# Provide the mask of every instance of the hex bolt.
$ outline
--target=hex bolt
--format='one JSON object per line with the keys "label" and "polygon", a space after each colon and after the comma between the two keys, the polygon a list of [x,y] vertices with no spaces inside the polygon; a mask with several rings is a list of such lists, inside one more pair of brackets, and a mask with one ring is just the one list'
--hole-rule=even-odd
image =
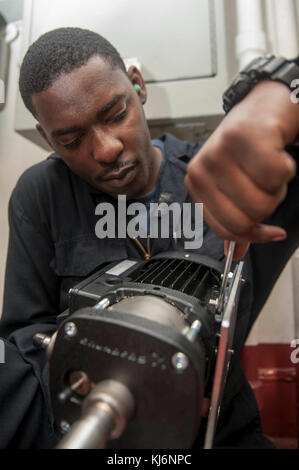
{"label": "hex bolt", "polygon": [[66,434],[70,429],[70,426],[68,422],[64,420],[60,422],[60,429],[62,433],[62,434]]}
{"label": "hex bolt", "polygon": [[47,348],[49,345],[52,337],[42,333],[36,333],[33,338],[33,342],[34,346],[40,349],[47,349]]}
{"label": "hex bolt", "polygon": [[76,324],[72,322],[67,322],[64,326],[64,330],[66,335],[70,337],[74,337],[77,333],[78,330]]}
{"label": "hex bolt", "polygon": [[190,342],[194,342],[201,328],[201,323],[199,320],[195,320],[191,325],[187,333],[186,332],[186,336]]}
{"label": "hex bolt", "polygon": [[171,361],[174,368],[178,371],[182,371],[186,370],[189,364],[189,360],[187,356],[184,353],[180,352],[176,352],[172,357]]}
{"label": "hex bolt", "polygon": [[107,298],[105,298],[103,299],[93,306],[93,308],[95,311],[105,309],[110,305],[110,300]]}

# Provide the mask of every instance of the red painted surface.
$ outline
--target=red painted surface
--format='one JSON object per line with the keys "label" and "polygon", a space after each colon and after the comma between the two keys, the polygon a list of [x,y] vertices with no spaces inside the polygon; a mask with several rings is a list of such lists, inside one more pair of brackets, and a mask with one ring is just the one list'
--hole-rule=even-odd
{"label": "red painted surface", "polygon": [[261,413],[263,429],[264,433],[269,436],[278,438],[285,441],[294,442],[299,449],[299,364],[293,364],[291,360],[291,353],[295,350],[288,344],[260,344],[255,346],[245,346],[242,355],[242,363],[248,379],[254,391],[259,407]]}

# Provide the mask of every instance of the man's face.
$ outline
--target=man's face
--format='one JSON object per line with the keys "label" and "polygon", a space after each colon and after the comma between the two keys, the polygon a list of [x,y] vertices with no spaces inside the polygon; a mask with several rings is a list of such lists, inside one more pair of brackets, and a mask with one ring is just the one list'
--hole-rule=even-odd
{"label": "man's face", "polygon": [[[143,108],[147,96],[140,73],[136,68],[130,69],[129,77],[121,70],[113,67],[98,55],[89,60],[87,64],[57,79],[50,88],[31,97],[38,116],[39,124],[37,128],[50,145],[73,171],[92,186],[114,197],[120,194],[126,194],[128,198],[144,195],[151,190],[155,183],[162,158],[160,152],[152,146]],[[136,93],[133,82],[142,86],[141,94]]]}

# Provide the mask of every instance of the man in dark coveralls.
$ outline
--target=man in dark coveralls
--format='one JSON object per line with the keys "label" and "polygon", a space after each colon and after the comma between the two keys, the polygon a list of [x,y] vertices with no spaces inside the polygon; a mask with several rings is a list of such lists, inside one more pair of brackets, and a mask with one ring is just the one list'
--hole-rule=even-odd
{"label": "man in dark coveralls", "polygon": [[[140,71],[132,66],[127,72],[117,51],[103,38],[92,32],[75,28],[63,28],[45,34],[30,47],[21,66],[20,88],[24,103],[38,121],[37,129],[55,152],[46,160],[32,167],[22,175],[12,194],[9,207],[10,230],[3,313],[0,333],[7,341],[6,364],[1,368],[0,417],[1,431],[0,446],[16,448],[52,448],[56,441],[52,419],[48,387],[48,369],[44,352],[36,350],[32,344],[32,338],[37,331],[51,334],[56,330],[56,316],[67,308],[67,293],[70,288],[106,263],[130,257],[142,257],[147,246],[142,239],[138,245],[130,239],[98,239],[95,234],[95,206],[102,201],[115,203],[118,195],[126,194],[128,201],[159,202],[163,194],[171,195],[171,202],[203,201],[204,205],[204,240],[199,252],[224,262],[223,239],[237,241],[235,259],[245,256],[244,276],[247,281],[240,303],[233,358],[215,440],[215,447],[272,448],[272,443],[263,436],[256,402],[239,362],[241,350],[252,325],[284,266],[298,245],[299,190],[295,164],[296,152],[292,157],[284,150],[297,136],[299,129],[299,108],[288,99],[290,93],[285,85],[272,82],[259,83],[238,106],[234,107],[216,131],[201,149],[168,135],[152,141],[150,136],[143,109],[147,97],[146,88]],[[150,255],[174,249],[175,239],[152,239]],[[194,446],[202,446],[201,435]],[[183,248],[183,238],[178,243]]]}

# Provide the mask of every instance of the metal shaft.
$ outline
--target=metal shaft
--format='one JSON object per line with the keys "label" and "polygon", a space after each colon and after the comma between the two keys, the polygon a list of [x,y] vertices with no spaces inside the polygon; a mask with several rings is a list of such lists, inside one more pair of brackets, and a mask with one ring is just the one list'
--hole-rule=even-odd
{"label": "metal shaft", "polygon": [[59,449],[102,449],[106,447],[106,443],[114,426],[114,413],[110,407],[104,403],[90,407],[87,413],[71,427],[71,430],[65,435],[56,448]]}
{"label": "metal shaft", "polygon": [[133,396],[127,387],[122,383],[112,380],[108,380],[98,383],[89,394],[84,401],[82,411],[82,418],[73,424],[69,432],[65,435],[56,448],[59,449],[101,449],[105,448],[107,440],[117,438],[121,435],[132,415],[134,410],[134,400]]}

